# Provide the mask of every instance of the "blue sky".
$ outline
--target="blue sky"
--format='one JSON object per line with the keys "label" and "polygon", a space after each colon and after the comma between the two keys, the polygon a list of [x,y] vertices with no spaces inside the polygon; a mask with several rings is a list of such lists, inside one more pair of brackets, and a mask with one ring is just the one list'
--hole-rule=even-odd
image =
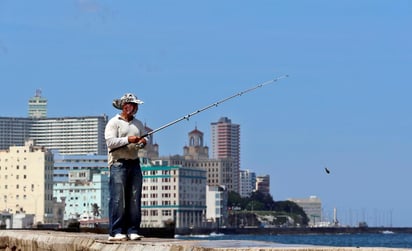
{"label": "blue sky", "polygon": [[[366,220],[370,226],[412,226],[412,200],[410,193],[412,170],[412,132],[410,71],[412,67],[412,3],[406,0],[392,1],[317,1],[231,1],[99,1],[95,0],[29,1],[0,0],[0,98],[1,116],[27,117],[27,101],[39,88],[48,100],[48,117],[102,115],[113,116],[116,111],[111,105],[111,101],[126,92],[133,92],[146,102],[140,108],[138,116],[151,127],[155,128],[232,94],[285,74],[291,77],[232,100],[155,134],[161,155],[181,154],[187,142],[187,133],[197,126],[205,135],[205,143],[209,145],[210,124],[224,115],[241,126],[241,168],[271,175],[271,192],[275,200],[318,196],[322,201],[325,216],[331,218],[334,206],[338,209],[338,217],[344,225]],[[324,172],[325,165],[332,171],[329,175]]]}

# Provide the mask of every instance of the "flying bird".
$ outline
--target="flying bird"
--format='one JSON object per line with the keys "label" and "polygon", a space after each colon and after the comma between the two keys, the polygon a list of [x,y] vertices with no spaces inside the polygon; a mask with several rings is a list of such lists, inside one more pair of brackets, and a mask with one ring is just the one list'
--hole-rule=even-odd
{"label": "flying bird", "polygon": [[326,167],[325,166],[325,171],[328,175],[330,172],[330,170]]}

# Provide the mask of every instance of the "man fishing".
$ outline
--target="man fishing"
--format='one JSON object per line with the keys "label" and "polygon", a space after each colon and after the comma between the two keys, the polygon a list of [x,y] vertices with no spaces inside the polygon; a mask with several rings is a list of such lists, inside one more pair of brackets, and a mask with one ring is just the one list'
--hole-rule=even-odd
{"label": "man fishing", "polygon": [[110,170],[110,175],[109,188],[110,192],[109,211],[109,241],[140,240],[142,236],[139,234],[141,219],[141,206],[142,176],[138,154],[139,149],[145,146],[147,138],[142,137],[145,133],[144,127],[142,122],[135,118],[139,105],[144,103],[133,94],[127,93],[119,99],[113,100],[113,106],[122,112],[116,115],[108,121],[105,130],[105,138],[107,146],[109,150],[108,157],[108,163]]}
{"label": "man fishing", "polygon": [[170,126],[204,111],[217,106],[227,101],[253,91],[264,86],[275,82],[288,76],[284,75],[240,92],[204,107],[166,124],[156,129],[146,133],[142,122],[134,118],[139,106],[143,101],[139,100],[134,94],[128,93],[119,99],[113,100],[113,106],[118,109],[122,110],[122,112],[110,119],[106,127],[105,133],[105,137],[109,152],[110,182],[109,187],[110,191],[109,212],[109,240],[140,240],[142,236],[138,234],[140,228],[141,216],[141,203],[142,175],[138,155],[138,150],[146,145],[147,137]]}

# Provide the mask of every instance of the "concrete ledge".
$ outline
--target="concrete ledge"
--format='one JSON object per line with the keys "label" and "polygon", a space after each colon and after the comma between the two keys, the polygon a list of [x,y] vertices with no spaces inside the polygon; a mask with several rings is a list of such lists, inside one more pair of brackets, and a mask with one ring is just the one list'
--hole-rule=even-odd
{"label": "concrete ledge", "polygon": [[356,250],[379,251],[391,251],[410,250],[408,249],[386,248],[361,248],[339,247],[329,247],[300,245],[288,245],[269,242],[257,241],[235,240],[204,240],[200,241],[171,239],[149,238],[144,238],[140,241],[110,242],[107,241],[107,235],[88,233],[69,233],[57,231],[41,231],[19,230],[0,230],[0,251],[72,251],[164,251],[244,251],[248,250],[255,251],[272,251],[276,250],[295,251],[331,251]]}

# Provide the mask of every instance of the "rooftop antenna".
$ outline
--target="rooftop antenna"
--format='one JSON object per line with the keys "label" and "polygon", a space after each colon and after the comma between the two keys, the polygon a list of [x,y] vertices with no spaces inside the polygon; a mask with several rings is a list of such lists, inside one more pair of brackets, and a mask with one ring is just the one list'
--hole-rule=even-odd
{"label": "rooftop antenna", "polygon": [[36,89],[35,96],[36,97],[41,97],[42,92],[41,89]]}

